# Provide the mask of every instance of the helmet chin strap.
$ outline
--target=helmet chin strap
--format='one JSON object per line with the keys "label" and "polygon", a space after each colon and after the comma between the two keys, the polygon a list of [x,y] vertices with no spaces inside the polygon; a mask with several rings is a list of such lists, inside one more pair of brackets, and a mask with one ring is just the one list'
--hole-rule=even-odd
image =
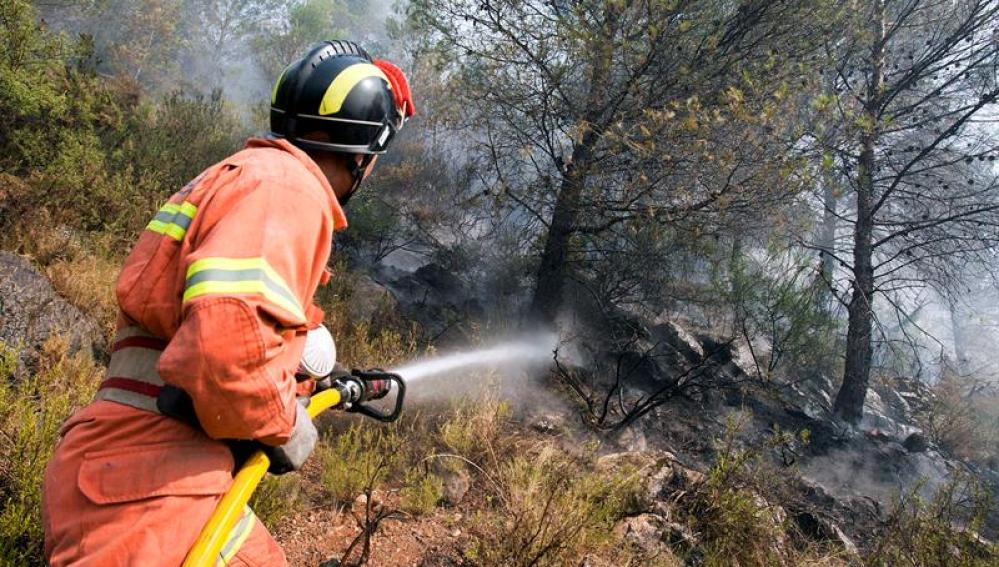
{"label": "helmet chin strap", "polygon": [[345,205],[359,188],[364,178],[365,171],[375,156],[372,154],[362,154],[363,157],[360,163],[353,159],[347,160],[352,164],[350,172],[353,179],[352,185],[349,191],[343,197],[338,199],[340,205]]}

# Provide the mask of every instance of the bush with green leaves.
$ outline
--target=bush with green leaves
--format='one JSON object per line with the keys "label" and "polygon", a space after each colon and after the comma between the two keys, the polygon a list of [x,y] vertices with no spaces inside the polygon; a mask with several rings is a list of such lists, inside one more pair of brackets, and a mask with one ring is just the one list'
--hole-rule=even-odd
{"label": "bush with green leaves", "polygon": [[[785,374],[827,370],[835,365],[835,344],[837,321],[829,312],[830,297],[826,284],[816,277],[813,261],[807,257],[771,250],[761,259],[754,259],[744,254],[734,254],[730,262],[727,282],[715,282],[734,310],[734,332],[746,339],[760,376],[771,378],[780,370]],[[765,349],[758,349],[761,342],[767,344]]]}
{"label": "bush with green leaves", "polygon": [[208,97],[186,95],[179,91],[158,100],[146,95],[138,84],[124,77],[99,77],[89,63],[93,46],[86,38],[74,40],[47,30],[38,20],[33,4],[24,0],[11,0],[0,5],[0,114],[5,118],[0,134],[0,227],[7,233],[40,220],[82,231],[116,235],[120,244],[129,244],[162,202],[205,168],[234,150],[245,131],[234,110],[224,104],[220,92]]}
{"label": "bush with green leaves", "polygon": [[872,567],[943,567],[947,566],[978,567],[999,565],[999,546],[978,536],[996,498],[977,480],[965,474],[956,474],[929,497],[923,496],[925,486],[919,485],[896,497],[889,513],[874,541],[865,562]]}

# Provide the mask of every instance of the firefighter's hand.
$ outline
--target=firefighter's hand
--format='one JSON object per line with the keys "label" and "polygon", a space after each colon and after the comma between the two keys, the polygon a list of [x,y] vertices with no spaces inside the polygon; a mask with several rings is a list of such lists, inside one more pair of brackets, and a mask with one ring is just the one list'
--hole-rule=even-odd
{"label": "firefighter's hand", "polygon": [[321,392],[332,387],[333,383],[339,379],[351,376],[349,368],[341,363],[337,362],[333,367],[332,371],[325,377],[315,379],[316,386],[313,394]]}
{"label": "firefighter's hand", "polygon": [[271,465],[267,472],[278,475],[293,471],[299,470],[312,452],[318,440],[318,433],[304,406],[296,402],[296,422],[290,438],[285,444],[277,447],[266,446],[264,450],[270,459]]}

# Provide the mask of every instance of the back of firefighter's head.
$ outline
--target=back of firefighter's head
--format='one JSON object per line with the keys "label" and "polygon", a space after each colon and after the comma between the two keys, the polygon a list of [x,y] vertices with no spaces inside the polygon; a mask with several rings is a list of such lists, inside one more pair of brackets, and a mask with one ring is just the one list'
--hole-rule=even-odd
{"label": "back of firefighter's head", "polygon": [[289,65],[279,76],[272,90],[270,119],[272,136],[287,139],[310,154],[328,176],[341,203],[345,203],[356,190],[369,171],[377,155],[383,154],[408,117],[415,113],[407,79],[399,68],[385,60],[373,60],[363,48],[350,41],[326,41],[314,46],[300,59]]}

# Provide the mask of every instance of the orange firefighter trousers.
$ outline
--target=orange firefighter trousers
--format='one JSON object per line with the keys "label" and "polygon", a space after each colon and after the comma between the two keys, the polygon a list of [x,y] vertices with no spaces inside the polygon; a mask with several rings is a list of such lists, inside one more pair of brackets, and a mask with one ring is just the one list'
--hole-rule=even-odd
{"label": "orange firefighter trousers", "polygon": [[[250,439],[273,445],[285,443],[294,426],[297,385],[294,378],[308,329],[322,321],[323,313],[312,303],[316,287],[329,279],[326,270],[333,231],[346,227],[346,219],[325,176],[306,154],[285,141],[254,139],[240,152],[211,167],[175,195],[154,215],[124,265],[115,289],[121,313],[108,372],[95,401],[72,416],[62,427],[62,438],[46,471],[43,493],[46,556],[51,566],[180,565],[222,494],[232,484],[234,461],[223,439]],[[284,566],[284,554],[250,510],[246,509],[219,556],[217,565]],[[199,427],[159,414],[156,397],[165,384],[181,387],[191,396]]]}

